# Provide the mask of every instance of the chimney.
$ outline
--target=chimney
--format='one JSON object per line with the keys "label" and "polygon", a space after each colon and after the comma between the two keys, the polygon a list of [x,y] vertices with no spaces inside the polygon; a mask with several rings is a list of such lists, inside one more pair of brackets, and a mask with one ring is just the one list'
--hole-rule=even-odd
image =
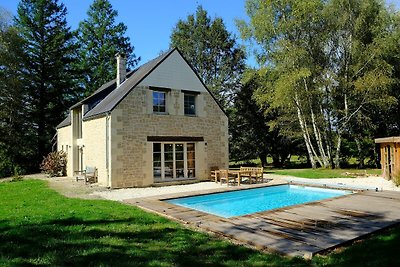
{"label": "chimney", "polygon": [[120,52],[116,54],[117,64],[117,80],[116,78],[117,87],[119,87],[121,83],[125,80],[126,76],[126,63],[125,54]]}

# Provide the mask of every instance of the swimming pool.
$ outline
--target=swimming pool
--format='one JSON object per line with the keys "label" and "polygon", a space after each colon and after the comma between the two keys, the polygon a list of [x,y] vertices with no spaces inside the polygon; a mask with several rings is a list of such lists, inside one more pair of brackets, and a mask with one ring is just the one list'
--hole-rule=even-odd
{"label": "swimming pool", "polygon": [[227,192],[187,197],[166,200],[166,202],[212,214],[226,218],[254,213],[299,204],[350,194],[351,191],[302,186],[294,185],[279,185],[259,188],[242,190]]}

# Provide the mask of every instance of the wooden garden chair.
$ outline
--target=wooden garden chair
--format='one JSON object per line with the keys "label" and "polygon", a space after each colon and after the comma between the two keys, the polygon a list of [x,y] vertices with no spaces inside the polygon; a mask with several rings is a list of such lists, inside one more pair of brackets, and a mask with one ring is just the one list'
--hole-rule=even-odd
{"label": "wooden garden chair", "polygon": [[240,173],[241,177],[249,178],[248,179],[249,183],[251,184],[253,179],[256,182],[254,183],[258,183],[258,181],[263,182],[263,167],[240,167]]}
{"label": "wooden garden chair", "polygon": [[96,183],[98,180],[98,171],[96,167],[86,166],[85,170],[77,171],[75,171],[75,175],[76,181],[80,180],[84,180],[86,184],[87,183]]}

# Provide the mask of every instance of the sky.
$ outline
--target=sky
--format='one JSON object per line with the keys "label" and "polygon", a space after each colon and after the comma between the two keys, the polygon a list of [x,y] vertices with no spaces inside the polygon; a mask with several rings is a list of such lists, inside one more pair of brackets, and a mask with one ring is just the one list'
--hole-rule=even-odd
{"label": "sky", "polygon": [[[172,30],[179,19],[186,19],[188,15],[195,13],[197,5],[202,5],[211,17],[221,17],[224,21],[228,31],[234,34],[238,37],[240,36],[235,24],[235,19],[241,19],[248,20],[245,10],[245,0],[110,0],[114,9],[118,11],[118,15],[117,22],[122,22],[126,24],[128,28],[126,35],[130,37],[132,45],[136,48],[134,51],[136,55],[141,57],[140,65],[158,56],[160,52],[168,49]],[[80,21],[85,20],[87,11],[93,0],[61,0],[66,6],[68,10],[67,20],[73,30],[77,28]],[[19,1],[17,0],[0,0],[0,6],[6,9],[15,15]],[[387,4],[393,4],[398,11],[400,8],[400,0],[386,0]],[[250,65],[255,65],[254,59],[250,56],[247,62]],[[243,43],[240,39],[238,43]]]}

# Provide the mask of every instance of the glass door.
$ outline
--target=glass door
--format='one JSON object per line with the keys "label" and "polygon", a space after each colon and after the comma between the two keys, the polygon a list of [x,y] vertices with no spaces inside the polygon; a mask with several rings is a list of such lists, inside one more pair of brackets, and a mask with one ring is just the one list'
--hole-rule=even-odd
{"label": "glass door", "polygon": [[173,179],[174,177],[174,153],[174,145],[172,144],[164,144],[164,178],[167,179]]}
{"label": "glass door", "polygon": [[188,178],[192,178],[195,177],[195,144],[193,143],[188,143],[187,146],[187,176]]}
{"label": "glass door", "polygon": [[175,144],[175,174],[174,178],[185,178],[185,169],[184,151],[184,144]]}
{"label": "glass door", "polygon": [[155,181],[168,181],[178,179],[195,178],[195,143],[153,143],[153,173]]}

